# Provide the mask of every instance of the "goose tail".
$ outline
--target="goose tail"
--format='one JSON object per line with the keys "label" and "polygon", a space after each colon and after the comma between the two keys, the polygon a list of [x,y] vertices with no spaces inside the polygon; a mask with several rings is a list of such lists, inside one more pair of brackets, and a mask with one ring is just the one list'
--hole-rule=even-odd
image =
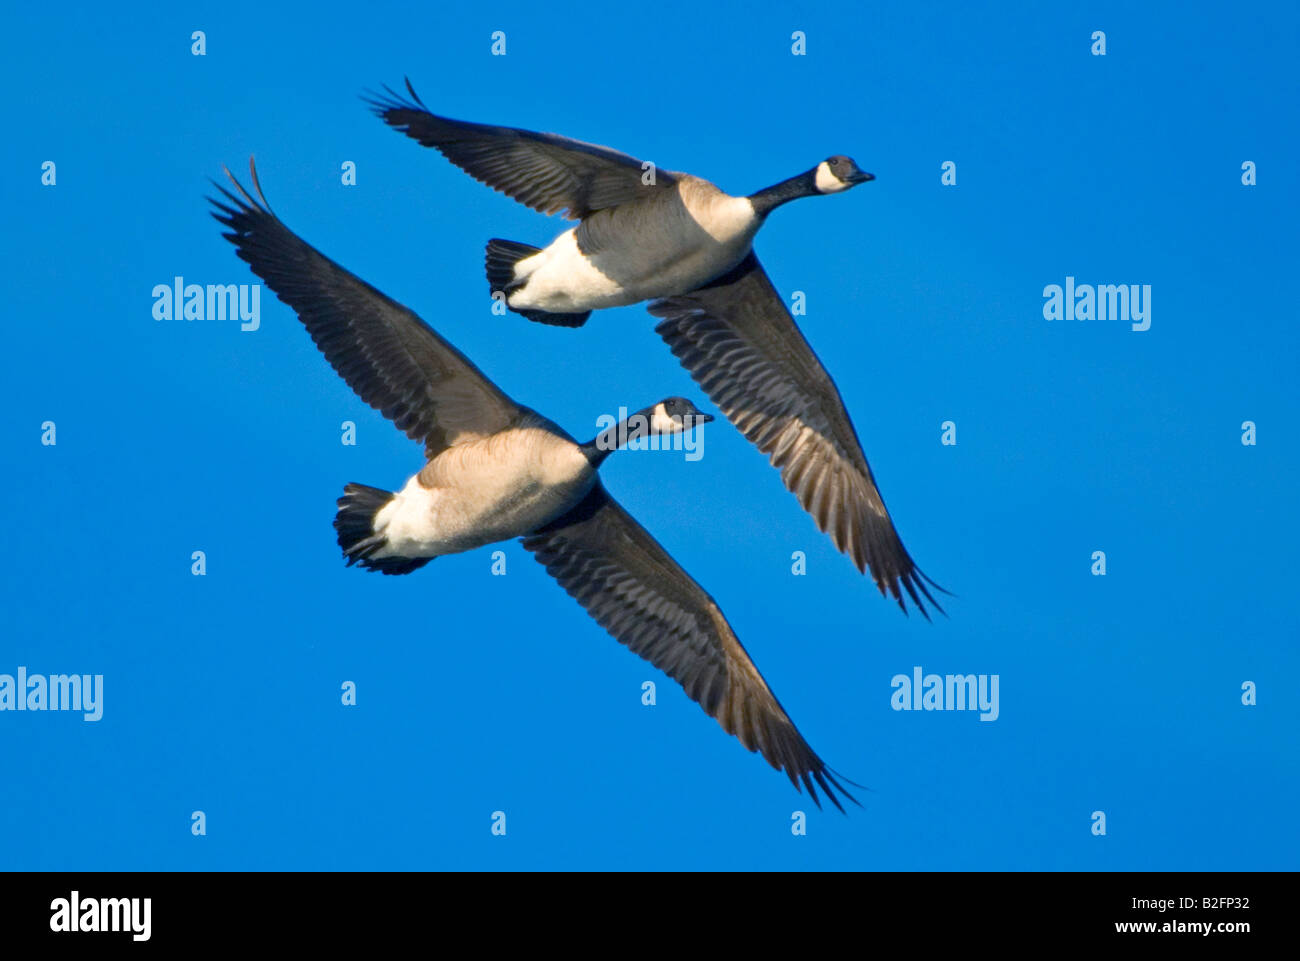
{"label": "goose tail", "polygon": [[[516,276],[516,263],[539,252],[540,248],[521,243],[494,238],[487,243],[485,262],[487,279],[493,297],[506,296],[523,285]],[[533,321],[557,326],[574,327],[582,326],[590,315],[590,311],[578,313],[553,313],[541,310],[510,307],[507,299],[506,307]]]}
{"label": "goose tail", "polygon": [[409,573],[427,564],[431,558],[408,558],[397,556],[374,557],[387,543],[387,537],[375,531],[375,516],[395,497],[392,492],[359,484],[351,483],[345,486],[344,495],[337,500],[338,510],[334,521],[338,542],[349,565],[358,564],[363,568],[391,575],[397,575]]}

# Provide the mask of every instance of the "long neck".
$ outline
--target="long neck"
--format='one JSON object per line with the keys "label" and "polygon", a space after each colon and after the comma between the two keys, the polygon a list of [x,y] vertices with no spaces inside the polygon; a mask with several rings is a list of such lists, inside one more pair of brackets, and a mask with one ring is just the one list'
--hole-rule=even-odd
{"label": "long neck", "polygon": [[758,216],[764,217],[776,208],[793,200],[817,194],[816,181],[816,168],[805,172],[750,195],[749,198]]}
{"label": "long neck", "polygon": [[651,420],[655,410],[651,407],[633,413],[617,423],[607,428],[590,441],[579,446],[593,467],[599,467],[611,453],[625,446],[632,441],[651,433]]}

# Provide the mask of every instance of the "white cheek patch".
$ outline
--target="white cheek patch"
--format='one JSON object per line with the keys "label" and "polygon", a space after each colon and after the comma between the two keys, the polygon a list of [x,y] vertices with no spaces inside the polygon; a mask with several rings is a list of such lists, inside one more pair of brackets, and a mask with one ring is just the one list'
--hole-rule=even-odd
{"label": "white cheek patch", "polygon": [[668,414],[662,401],[654,409],[651,421],[651,432],[662,434],[677,433],[683,429],[681,423]]}
{"label": "white cheek patch", "polygon": [[833,193],[847,189],[851,185],[841,180],[832,173],[827,162],[823,160],[816,169],[815,180],[816,189],[822,193]]}

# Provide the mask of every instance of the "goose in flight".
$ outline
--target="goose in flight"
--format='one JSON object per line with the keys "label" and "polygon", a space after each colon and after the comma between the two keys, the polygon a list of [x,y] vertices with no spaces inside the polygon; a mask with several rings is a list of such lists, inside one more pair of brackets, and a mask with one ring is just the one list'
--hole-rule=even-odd
{"label": "goose in flight", "polygon": [[334,524],[347,563],[391,575],[408,574],[434,558],[517,537],[557,581],[612,636],[677,681],[687,694],[749,750],[758,752],[820,806],[818,788],[842,811],[839,794],[857,803],[799,733],[757,669],[715,602],[602,486],[597,469],[612,452],[639,438],[685,431],[712,419],[683,397],[666,398],[580,444],[550,420],[510,399],[460,352],[411,311],[341,267],[298,237],[270,210],[250,161],[255,198],[227,171],[236,193],[216,183],[223,199],[210,198],[214,214],[242,259],[297,315],[326,359],[363,401],[379,411],[424,448],[426,464],[396,493],[357,484],[346,485]]}
{"label": "goose in flight", "polygon": [[752,250],[752,240],[772,210],[798,198],[839,193],[875,178],[846,156],[833,156],[801,174],[747,196],[730,196],[700,177],[658,169],[617,151],[555,135],[455,120],[432,114],[407,80],[408,99],[387,88],[366,100],[383,121],[425,146],[433,147],[476,179],[538,211],[580,221],[543,249],[494,238],[487,246],[487,274],[493,296],[531,320],[569,327],[582,326],[592,310],[651,300],[649,312],[660,319],[656,329],[685,368],[738,429],[780,470],[783,482],[839,549],[907,613],[904,591],[928,621],[926,602],[942,612],[928,587],[943,591],[915,565],[896,531],[835,384],[804,337]]}

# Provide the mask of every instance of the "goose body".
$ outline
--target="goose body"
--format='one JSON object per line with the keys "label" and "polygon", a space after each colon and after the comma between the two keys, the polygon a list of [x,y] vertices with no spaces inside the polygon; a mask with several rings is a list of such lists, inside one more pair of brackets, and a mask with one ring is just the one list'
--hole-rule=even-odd
{"label": "goose body", "polygon": [[649,301],[648,311],[660,320],[655,329],[709,397],[781,473],[781,479],[836,547],[907,612],[906,597],[928,618],[926,604],[942,611],[928,587],[939,588],[918,568],[899,537],[836,385],[797,325],[752,249],[753,239],[774,209],[801,198],[842,193],[873,178],[849,158],[838,154],[799,174],[748,196],[730,196],[706,180],[687,174],[656,169],[616,150],[552,134],[450,119],[429,112],[407,81],[408,98],[387,90],[368,99],[373,109],[389,125],[439,152],[474,178],[536,210],[580,221],[543,249],[497,238],[488,242],[486,264],[491,294],[532,321],[567,327],[583,326],[592,310]]}
{"label": "goose body", "polygon": [[339,266],[293,233],[270,211],[252,170],[256,199],[231,176],[234,192],[220,186],[213,213],[241,258],[295,312],[327,360],[360,397],[424,447],[425,465],[395,493],[359,484],[346,484],[334,524],[347,563],[391,575],[407,575],[436,557],[518,537],[557,582],[612,636],[677,681],[691,698],[750,751],[756,751],[820,806],[819,792],[842,810],[840,795],[852,799],[834,773],[806,742],[773,694],[716,603],[648,532],[609,495],[599,477],[599,467],[611,453],[644,436],[679,432],[713,419],[684,398],[670,397],[630,415],[581,444],[553,422],[508,397],[463,355],[414,313]]}
{"label": "goose body", "polygon": [[510,284],[505,289],[507,305],[518,311],[534,310],[565,314],[634,304],[647,299],[686,293],[728,271],[744,259],[762,222],[748,197],[732,197],[700,178],[675,173],[676,187],[666,191],[646,191],[641,198],[621,205],[596,211],[537,253],[518,261]]}
{"label": "goose body", "polygon": [[577,443],[558,426],[529,410],[518,422],[497,433],[443,450],[414,475],[374,517],[373,534],[383,537],[383,545],[369,557],[376,562],[390,558],[429,558],[462,552],[527,534],[567,512],[587,495],[596,480],[596,470]]}

